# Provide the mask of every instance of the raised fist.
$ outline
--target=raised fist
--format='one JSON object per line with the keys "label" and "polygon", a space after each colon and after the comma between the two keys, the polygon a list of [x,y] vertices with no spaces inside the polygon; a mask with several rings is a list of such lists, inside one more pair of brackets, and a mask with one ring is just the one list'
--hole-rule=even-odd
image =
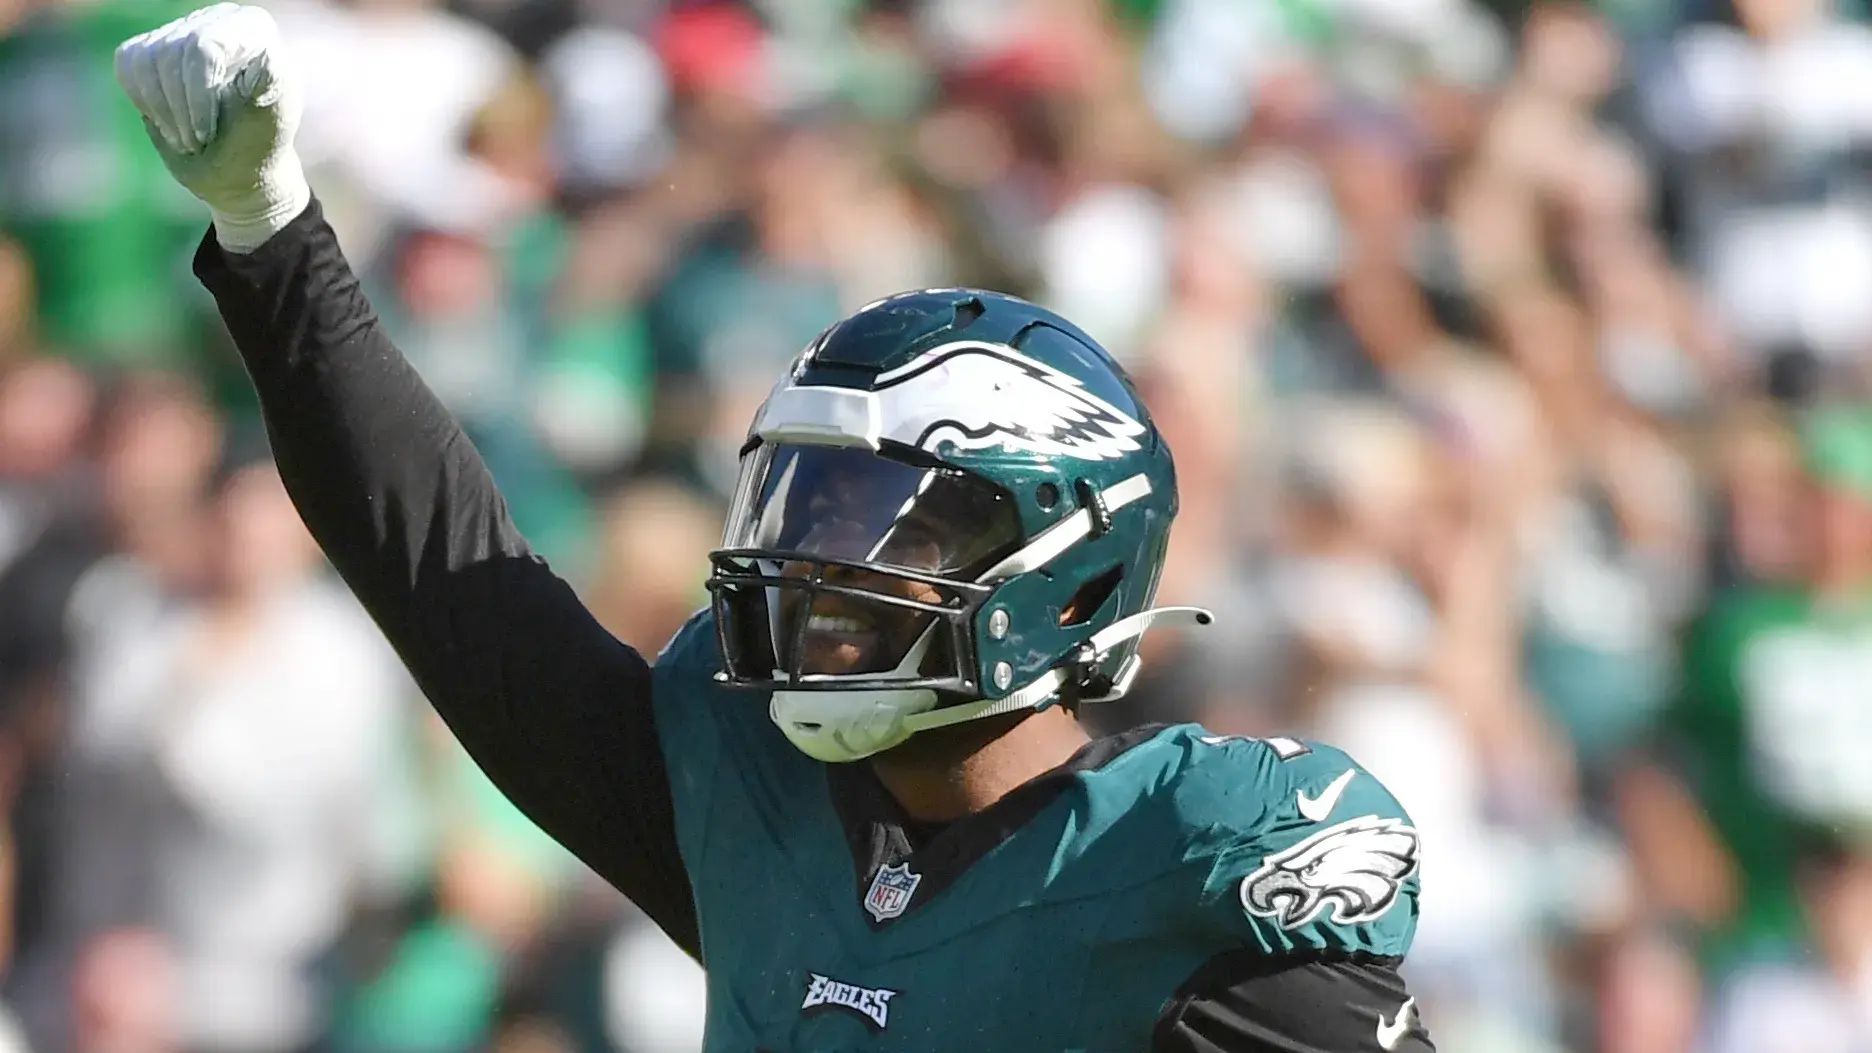
{"label": "raised fist", "polygon": [[262,8],[223,2],[200,10],[119,45],[115,66],[118,81],[143,118],[152,142],[175,179],[210,208],[219,242],[227,251],[250,252],[284,227],[304,209],[311,195],[292,143],[303,106],[299,83],[280,45],[278,28],[271,15]]}

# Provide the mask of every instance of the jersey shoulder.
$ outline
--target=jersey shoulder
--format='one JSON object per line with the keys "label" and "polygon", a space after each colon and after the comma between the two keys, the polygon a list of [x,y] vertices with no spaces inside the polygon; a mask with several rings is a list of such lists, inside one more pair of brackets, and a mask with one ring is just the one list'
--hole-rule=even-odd
{"label": "jersey shoulder", "polygon": [[706,608],[692,616],[657,655],[652,672],[653,718],[664,755],[681,829],[688,829],[690,813],[707,814],[707,801],[715,791],[714,773],[722,762],[723,744],[714,714],[721,689],[715,679],[718,662],[713,618]]}
{"label": "jersey shoulder", "polygon": [[1284,737],[1255,738],[1212,735],[1199,726],[1187,725],[1168,730],[1148,745],[1160,754],[1161,804],[1149,821],[1173,824],[1200,890],[1194,894],[1195,919],[1207,930],[1225,932],[1273,954],[1315,951],[1352,952],[1401,958],[1415,934],[1421,851],[1420,838],[1406,810],[1380,781],[1341,750],[1323,743]]}

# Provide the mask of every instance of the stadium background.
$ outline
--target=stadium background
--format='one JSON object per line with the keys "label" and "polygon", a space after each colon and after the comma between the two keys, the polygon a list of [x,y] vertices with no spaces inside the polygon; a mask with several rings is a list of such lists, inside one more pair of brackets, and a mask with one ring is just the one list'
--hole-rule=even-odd
{"label": "stadium background", "polygon": [[[1144,682],[1100,724],[1199,718],[1223,733],[1298,729],[1345,745],[1397,791],[1423,828],[1428,892],[1409,976],[1444,1053],[1863,1053],[1872,1039],[1872,451],[1872,30],[1827,0],[1493,0],[458,0],[279,0],[273,7],[312,84],[300,149],[392,332],[484,449],[523,527],[621,638],[653,652],[696,605],[734,447],[778,366],[825,324],[885,291],[973,283],[1028,293],[1080,321],[1132,367],[1179,457],[1184,502],[1162,598],[1217,608],[1218,629],[1151,640]],[[184,11],[178,0],[0,0],[0,966],[8,1053],[663,1053],[697,1048],[697,972],[511,810],[446,740],[368,623],[329,578],[272,478],[238,366],[187,267],[204,215],[166,179],[110,76],[113,45]]]}

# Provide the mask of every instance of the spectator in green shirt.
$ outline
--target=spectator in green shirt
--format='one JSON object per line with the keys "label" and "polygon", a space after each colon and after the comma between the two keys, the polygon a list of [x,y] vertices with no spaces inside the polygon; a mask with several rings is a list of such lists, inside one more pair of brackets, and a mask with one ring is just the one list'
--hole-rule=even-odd
{"label": "spectator in green shirt", "polygon": [[[1795,951],[1811,942],[1798,896],[1797,863],[1816,830],[1827,830],[1857,853],[1872,847],[1872,619],[1872,411],[1829,408],[1807,420],[1799,436],[1810,487],[1799,520],[1811,531],[1804,571],[1794,583],[1748,584],[1718,596],[1692,626],[1683,653],[1683,693],[1667,724],[1677,775],[1720,845],[1735,877],[1725,910],[1709,918],[1718,963]],[[1633,832],[1642,856],[1646,839],[1692,843],[1687,827],[1701,822],[1694,809],[1678,808],[1675,823],[1640,824]],[[1677,850],[1671,865],[1694,870]]]}
{"label": "spectator in green shirt", "polygon": [[203,209],[165,176],[160,161],[148,148],[139,116],[119,98],[112,75],[113,49],[124,37],[155,27],[191,8],[185,0],[99,0],[41,5],[0,36],[0,232],[22,245],[36,273],[38,332],[47,345],[93,361],[179,365],[201,341],[204,299],[188,275],[188,259],[206,224]]}

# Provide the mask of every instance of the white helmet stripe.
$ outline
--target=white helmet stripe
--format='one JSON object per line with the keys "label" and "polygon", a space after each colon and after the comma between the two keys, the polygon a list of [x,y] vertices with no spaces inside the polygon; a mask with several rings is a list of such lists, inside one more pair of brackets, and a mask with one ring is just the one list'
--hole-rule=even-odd
{"label": "white helmet stripe", "polygon": [[[1027,545],[1007,557],[983,574],[978,580],[985,583],[1010,577],[1042,567],[1091,534],[1094,522],[1090,510],[1082,508],[1041,532]],[[1107,510],[1113,512],[1150,494],[1152,489],[1149,477],[1138,473],[1100,492]]]}

